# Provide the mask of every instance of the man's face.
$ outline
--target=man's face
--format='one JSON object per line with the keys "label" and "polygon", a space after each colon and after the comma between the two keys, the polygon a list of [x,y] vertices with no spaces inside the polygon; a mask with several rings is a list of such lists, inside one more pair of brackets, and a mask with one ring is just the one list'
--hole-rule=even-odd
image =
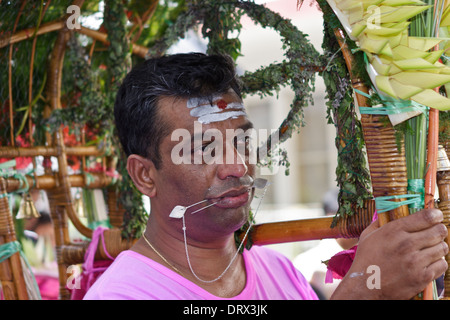
{"label": "man's face", "polygon": [[[157,201],[162,213],[169,219],[170,212],[177,205],[188,206],[208,198],[208,201],[188,209],[185,214],[186,224],[190,230],[197,228],[201,235],[219,233],[228,234],[237,230],[247,221],[253,192],[252,185],[255,173],[255,164],[249,160],[248,150],[250,146],[249,137],[241,134],[253,126],[239,107],[241,100],[233,91],[220,96],[215,105],[221,108],[229,105],[228,109],[202,119],[210,119],[209,123],[200,123],[196,113],[192,111],[192,102],[185,99],[164,98],[159,101],[159,113],[174,133],[182,131],[185,135],[183,140],[175,135],[168,135],[161,142],[160,149],[162,164],[155,180],[157,194],[152,200],[152,204]],[[213,205],[197,213],[191,214],[192,212],[208,205]],[[227,117],[232,114],[238,115],[234,117]],[[180,157],[184,160],[180,163]]]}

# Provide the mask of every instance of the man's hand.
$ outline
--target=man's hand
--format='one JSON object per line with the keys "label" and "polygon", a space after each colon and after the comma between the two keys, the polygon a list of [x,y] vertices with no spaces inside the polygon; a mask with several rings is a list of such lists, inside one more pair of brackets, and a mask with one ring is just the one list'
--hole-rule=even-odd
{"label": "man's hand", "polygon": [[[409,216],[392,221],[379,228],[378,221],[374,222],[362,233],[354,261],[351,268],[333,295],[331,299],[410,299],[423,290],[430,282],[443,274],[447,268],[447,264],[443,257],[450,251],[444,240],[447,236],[447,228],[441,223],[443,219],[442,212],[436,209],[426,209]],[[370,265],[378,266],[380,275],[380,282],[379,289],[375,288],[371,289],[367,286],[367,279],[370,275],[365,272]]]}

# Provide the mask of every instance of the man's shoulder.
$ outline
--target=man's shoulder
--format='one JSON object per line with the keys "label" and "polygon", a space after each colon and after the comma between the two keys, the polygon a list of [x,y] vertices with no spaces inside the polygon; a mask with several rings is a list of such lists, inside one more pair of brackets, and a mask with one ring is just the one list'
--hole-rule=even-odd
{"label": "man's shoulder", "polygon": [[292,262],[292,261],[283,254],[271,248],[263,246],[254,246],[250,250],[245,251],[245,259],[253,265],[255,269],[261,268],[266,269],[282,269],[290,273],[297,271]]}
{"label": "man's shoulder", "polygon": [[279,252],[273,249],[263,246],[253,245],[250,249],[245,252],[246,256],[250,258],[251,259],[255,259],[265,261],[276,259],[276,261],[290,262],[288,261],[290,261],[286,256]]}

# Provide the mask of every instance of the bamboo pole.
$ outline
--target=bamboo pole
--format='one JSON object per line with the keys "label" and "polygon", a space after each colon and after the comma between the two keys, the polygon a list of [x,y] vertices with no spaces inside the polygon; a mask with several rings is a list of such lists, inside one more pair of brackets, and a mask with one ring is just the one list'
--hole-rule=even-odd
{"label": "bamboo pole", "polygon": [[[28,157],[45,156],[43,157],[58,156],[58,149],[54,147],[48,146],[37,146],[33,147],[0,147],[0,158],[7,158]],[[65,147],[67,156],[93,156],[100,157],[104,155],[104,150],[100,149],[96,146],[92,146],[80,145],[82,146]]]}
{"label": "bamboo pole", "polygon": [[425,208],[434,208],[434,201],[436,181],[437,165],[438,148],[439,126],[439,112],[437,109],[431,108],[429,112],[429,127],[427,143],[428,148],[427,153],[427,162],[425,180]]}
{"label": "bamboo pole", "polygon": [[0,37],[0,48],[4,47],[8,45],[17,43],[31,38],[36,31],[36,36],[42,35],[51,32],[61,30],[65,25],[65,21],[53,21],[46,23],[42,24],[39,28],[34,27],[25,29],[15,32],[10,36],[7,35]]}
{"label": "bamboo pole", "polygon": [[[30,39],[35,31],[37,36],[40,35],[55,31],[59,31],[66,27],[65,21],[53,21],[41,25],[36,31],[36,27],[29,28],[13,33],[13,35],[0,37],[0,48],[22,41]],[[81,26],[81,29],[73,29],[76,31],[102,43],[109,46],[109,42],[107,39],[107,34],[103,32],[85,27]],[[149,49],[139,44],[133,43],[131,45],[133,54],[143,58],[146,58]]]}
{"label": "bamboo pole", "polygon": [[[434,199],[436,182],[437,168],[438,145],[439,131],[439,110],[430,107],[429,114],[429,126],[427,142],[427,167],[425,178],[425,201],[424,208],[429,209],[434,208]],[[423,300],[433,300],[433,286],[432,282],[423,290]]]}
{"label": "bamboo pole", "polygon": [[[424,208],[429,209],[434,208],[434,199],[437,175],[437,165],[439,138],[439,110],[430,107],[429,114],[429,118],[427,144],[427,164],[425,178],[425,201]],[[433,300],[433,284],[432,282],[423,290],[423,300]],[[433,16],[437,18],[438,6],[438,1],[434,0],[434,11]],[[433,32],[435,37],[439,37],[439,23],[437,23]],[[439,45],[437,45],[432,49],[435,51],[439,50]],[[439,87],[434,89],[439,94]]]}
{"label": "bamboo pole", "polygon": [[[55,31],[60,31],[66,27],[65,21],[53,21],[41,25],[36,31],[36,27],[29,28],[13,33],[13,35],[0,37],[0,48],[29,39],[30,39],[35,32],[37,36],[40,35]],[[73,29],[76,31],[103,43],[106,45],[109,45],[109,41],[107,39],[107,33],[81,26],[81,29]],[[148,52],[148,48],[138,44],[132,43],[132,53],[145,59]]]}
{"label": "bamboo pole", "polygon": [[365,228],[369,226],[372,220],[375,209],[375,204],[373,200],[369,200],[364,203],[363,208],[358,208],[352,216],[339,217],[336,226],[332,228],[333,217],[324,217],[291,221],[270,223],[255,225],[249,236],[251,242],[258,245],[263,245],[288,242],[313,240],[317,240],[329,238],[357,238]]}
{"label": "bamboo pole", "polygon": [[151,19],[155,12],[159,2],[158,0],[152,0],[152,1],[149,5],[148,9],[143,13],[142,18],[138,17],[139,19],[139,23],[135,23],[131,29],[128,34],[129,39],[136,29],[137,28],[139,28],[139,31],[134,35],[132,43],[133,42],[137,42],[141,34],[144,27],[144,24],[150,19]]}
{"label": "bamboo pole", "polygon": [[[82,174],[76,174],[68,176],[69,182],[72,187],[78,187],[92,189],[102,188],[110,186],[113,182],[114,178],[110,176],[103,172],[93,172],[88,174],[90,175],[89,183],[86,178],[86,175]],[[53,175],[49,174],[45,174],[40,176],[35,177],[27,175],[26,177],[28,185],[32,188],[43,190],[51,190],[59,187],[59,183],[58,178]],[[22,180],[12,177],[5,179],[6,187],[7,192],[14,192],[22,187]]]}
{"label": "bamboo pole", "polygon": [[[82,26],[80,29],[76,30],[80,33],[92,38],[105,44],[105,45],[109,45],[109,41],[107,39],[107,33],[106,33],[88,28]],[[149,49],[145,47],[134,43],[131,44],[132,53],[140,57],[145,58],[147,57],[148,50]]]}
{"label": "bamboo pole", "polygon": [[51,217],[54,231],[55,245],[56,257],[58,266],[59,284],[59,298],[62,300],[66,300],[70,299],[70,293],[66,287],[68,277],[67,276],[67,269],[69,264],[65,262],[62,256],[62,247],[65,245],[70,244],[70,239],[68,229],[68,220],[64,209],[65,201],[65,195],[63,190],[58,188],[47,191],[50,208]]}
{"label": "bamboo pole", "polygon": [[107,191],[107,202],[109,222],[110,222],[111,226],[116,228],[121,229],[123,224],[124,216],[126,210],[123,207],[123,206],[119,200],[118,194],[115,187],[110,187]]}

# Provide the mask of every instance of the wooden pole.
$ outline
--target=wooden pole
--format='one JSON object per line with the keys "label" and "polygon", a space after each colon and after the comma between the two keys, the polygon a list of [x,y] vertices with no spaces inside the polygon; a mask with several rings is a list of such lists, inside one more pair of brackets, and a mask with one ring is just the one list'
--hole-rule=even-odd
{"label": "wooden pole", "polygon": [[[72,187],[78,187],[91,189],[102,188],[109,186],[113,183],[113,177],[107,175],[103,172],[95,172],[89,173],[91,180],[90,178],[89,184],[86,180],[86,175],[80,174],[76,174],[68,176],[69,181]],[[50,190],[55,188],[59,188],[59,183],[58,178],[53,175],[46,174],[41,176],[34,177],[30,176],[25,176],[30,187],[42,190]],[[5,179],[6,187],[7,192],[13,192],[21,188],[21,180],[16,178],[12,177]]]}
{"label": "wooden pole", "polygon": [[17,43],[24,40],[31,39],[35,32],[37,36],[62,29],[65,25],[65,21],[53,21],[41,25],[36,31],[35,27],[24,29],[14,33],[10,36],[7,35],[0,37],[0,48],[4,47],[11,44]]}
{"label": "wooden pole", "polygon": [[[32,147],[0,147],[0,158],[9,158],[26,157],[45,156],[43,157],[58,156],[58,149],[54,147],[46,146],[36,146]],[[66,147],[66,155],[71,156],[93,156],[100,157],[104,155],[104,150],[100,150],[97,146],[85,146],[81,145],[81,146]]]}
{"label": "wooden pole", "polygon": [[[429,112],[429,126],[427,146],[428,147],[427,154],[427,167],[425,178],[425,208],[428,209],[434,208],[434,199],[436,183],[437,165],[438,148],[439,126],[439,112],[437,109],[431,108]],[[433,300],[433,285],[431,281],[423,291],[423,300]]]}

